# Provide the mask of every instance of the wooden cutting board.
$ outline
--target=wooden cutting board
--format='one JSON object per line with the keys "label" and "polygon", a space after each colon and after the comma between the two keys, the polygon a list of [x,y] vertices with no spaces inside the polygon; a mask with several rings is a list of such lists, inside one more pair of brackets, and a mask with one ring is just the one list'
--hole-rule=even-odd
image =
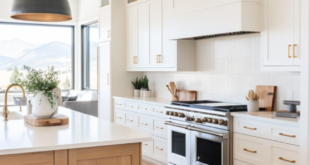
{"label": "wooden cutting board", "polygon": [[197,91],[194,91],[182,89],[177,89],[177,97],[179,100],[177,101],[196,101],[197,99]]}
{"label": "wooden cutting board", "polygon": [[260,98],[259,99],[259,107],[261,108],[265,108],[267,112],[268,111],[273,111],[274,107],[274,103],[276,91],[277,86],[256,86],[256,92]]}
{"label": "wooden cutting board", "polygon": [[39,119],[32,115],[26,115],[24,118],[26,123],[33,126],[37,127],[54,126],[65,125],[69,124],[69,118],[67,116],[59,114],[57,114],[52,117],[53,118],[47,119]]}

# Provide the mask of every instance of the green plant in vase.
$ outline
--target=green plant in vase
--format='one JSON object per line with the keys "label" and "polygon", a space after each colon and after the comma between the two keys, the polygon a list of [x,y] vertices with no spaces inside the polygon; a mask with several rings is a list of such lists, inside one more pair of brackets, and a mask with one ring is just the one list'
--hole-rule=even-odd
{"label": "green plant in vase", "polygon": [[141,79],[138,78],[138,77],[133,81],[132,82],[132,83],[134,87],[134,96],[136,97],[140,97],[140,91],[142,83],[141,85]]}

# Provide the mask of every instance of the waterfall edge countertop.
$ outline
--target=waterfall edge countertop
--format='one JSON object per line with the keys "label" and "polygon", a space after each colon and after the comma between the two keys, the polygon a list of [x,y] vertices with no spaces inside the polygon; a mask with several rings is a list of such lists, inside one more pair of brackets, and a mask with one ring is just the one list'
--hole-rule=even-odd
{"label": "waterfall edge countertop", "polygon": [[[34,152],[68,149],[83,148],[104,146],[134,143],[138,143],[152,140],[151,136],[145,133],[126,127],[108,121],[84,114],[62,107],[59,107],[58,113],[69,117],[69,125],[46,127],[34,127],[29,125],[24,122],[24,119],[14,120],[9,120],[8,122],[4,122],[2,116],[0,116],[0,155],[16,154]],[[20,113],[22,115],[26,115],[27,108],[22,106],[22,112],[19,112],[19,107],[9,107],[8,109],[12,114],[16,112]]]}

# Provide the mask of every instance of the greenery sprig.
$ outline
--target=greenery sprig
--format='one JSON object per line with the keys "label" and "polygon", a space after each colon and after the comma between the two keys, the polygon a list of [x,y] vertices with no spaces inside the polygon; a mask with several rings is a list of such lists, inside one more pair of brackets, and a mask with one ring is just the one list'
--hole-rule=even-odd
{"label": "greenery sprig", "polygon": [[132,82],[132,83],[135,89],[140,90],[141,88],[141,84],[142,86],[141,82],[141,78],[139,81],[138,77],[133,81]]}

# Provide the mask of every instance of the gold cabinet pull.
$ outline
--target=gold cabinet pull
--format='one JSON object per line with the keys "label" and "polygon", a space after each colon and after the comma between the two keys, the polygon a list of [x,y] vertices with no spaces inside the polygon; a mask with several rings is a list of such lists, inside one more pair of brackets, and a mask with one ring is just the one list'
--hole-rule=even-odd
{"label": "gold cabinet pull", "polygon": [[162,151],[164,149],[162,148],[157,147],[155,148]]}
{"label": "gold cabinet pull", "polygon": [[133,120],[127,119],[128,121],[133,122]]}
{"label": "gold cabinet pull", "polygon": [[155,128],[162,129],[163,129],[163,127],[157,127]]}
{"label": "gold cabinet pull", "polygon": [[164,113],[161,111],[155,111],[158,113]]}
{"label": "gold cabinet pull", "polygon": [[279,133],[279,135],[293,138],[296,138],[296,135],[289,135],[281,133]]}
{"label": "gold cabinet pull", "polygon": [[280,160],[292,163],[296,163],[296,161],[294,160],[290,160],[282,158],[284,157],[279,157]]}
{"label": "gold cabinet pull", "polygon": [[159,55],[157,55],[156,58],[156,63],[159,63]]}
{"label": "gold cabinet pull", "polygon": [[290,55],[290,49],[292,45],[288,45],[288,58],[292,58]]}
{"label": "gold cabinet pull", "polygon": [[258,152],[256,151],[252,151],[245,148],[243,150],[247,152],[256,153]]}
{"label": "gold cabinet pull", "polygon": [[294,44],[293,47],[293,58],[297,58],[298,56],[295,55],[295,48],[297,45],[298,44]]}
{"label": "gold cabinet pull", "polygon": [[134,56],[133,59],[133,64],[138,64],[138,56]]}
{"label": "gold cabinet pull", "polygon": [[146,146],[149,144],[144,144]]}
{"label": "gold cabinet pull", "polygon": [[110,32],[112,31],[108,30],[107,33],[107,37],[110,38],[111,37],[110,33],[111,34]]}
{"label": "gold cabinet pull", "polygon": [[146,108],[140,107],[142,108],[139,109],[146,110],[148,109]]}
{"label": "gold cabinet pull", "polygon": [[122,119],[121,117],[117,117],[115,118]]}
{"label": "gold cabinet pull", "polygon": [[145,123],[146,124],[143,123],[140,124],[147,126],[149,124]]}
{"label": "gold cabinet pull", "polygon": [[114,104],[117,104],[115,105],[122,106],[122,104],[116,103]]}
{"label": "gold cabinet pull", "polygon": [[158,55],[158,63],[162,63],[162,56],[160,55]]}
{"label": "gold cabinet pull", "polygon": [[257,128],[251,128],[249,127],[245,126],[242,128],[253,130],[257,130]]}

